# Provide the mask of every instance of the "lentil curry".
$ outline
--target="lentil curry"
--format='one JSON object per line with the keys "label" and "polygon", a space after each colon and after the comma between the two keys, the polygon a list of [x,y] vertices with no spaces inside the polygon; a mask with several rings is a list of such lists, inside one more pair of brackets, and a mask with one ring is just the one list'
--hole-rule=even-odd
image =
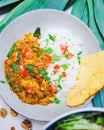
{"label": "lentil curry", "polygon": [[[11,90],[24,102],[30,104],[36,104],[47,105],[56,99],[56,88],[54,92],[52,89],[52,84],[50,84],[50,79],[48,76],[47,68],[50,64],[52,59],[51,59],[50,55],[44,53],[40,47],[40,45],[38,41],[40,38],[40,34],[36,32],[38,31],[39,33],[39,27],[35,32],[35,33],[24,34],[24,39],[22,40],[17,40],[12,46],[9,51],[7,55],[7,58],[4,63],[5,70],[4,68],[6,80],[7,81],[9,85]],[[53,84],[54,88],[56,87]]]}

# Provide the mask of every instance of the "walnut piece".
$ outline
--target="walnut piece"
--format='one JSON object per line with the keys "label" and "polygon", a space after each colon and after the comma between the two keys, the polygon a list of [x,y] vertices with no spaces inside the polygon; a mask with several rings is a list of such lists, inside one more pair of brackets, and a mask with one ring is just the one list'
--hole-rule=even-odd
{"label": "walnut piece", "polygon": [[26,119],[25,120],[21,122],[22,129],[23,127],[25,130],[29,130],[29,128],[32,128],[32,124],[30,120]]}
{"label": "walnut piece", "polygon": [[16,117],[18,114],[16,111],[11,108],[10,110],[10,114],[14,117]]}
{"label": "walnut piece", "polygon": [[16,130],[14,126],[12,126],[10,130]]}
{"label": "walnut piece", "polygon": [[5,118],[8,113],[6,109],[5,108],[1,108],[0,111],[0,116],[3,118]]}

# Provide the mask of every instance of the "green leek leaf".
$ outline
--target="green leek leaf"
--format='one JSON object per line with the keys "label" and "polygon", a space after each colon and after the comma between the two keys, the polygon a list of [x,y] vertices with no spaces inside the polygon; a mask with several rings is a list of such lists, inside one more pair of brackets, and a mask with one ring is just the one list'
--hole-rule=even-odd
{"label": "green leek leaf", "polygon": [[72,9],[71,14],[74,14],[72,15],[76,16],[81,19],[82,15],[83,14],[86,2],[86,0],[76,0],[76,1]]}
{"label": "green leek leaf", "polygon": [[22,2],[9,13],[7,15],[0,23],[0,32],[13,20],[18,16],[19,16],[25,13],[26,12],[37,9],[48,8],[54,9],[63,10],[68,2],[68,0],[25,0]]}
{"label": "green leek leaf", "polygon": [[94,11],[93,6],[94,8],[93,1],[89,0],[87,0],[88,7],[89,13],[89,26],[92,31],[95,35],[97,39],[99,42],[101,48],[104,49],[104,43],[103,38],[100,34],[100,32],[96,24],[94,16]]}
{"label": "green leek leaf", "polygon": [[16,2],[20,1],[22,0],[0,0],[0,8],[1,8],[8,5],[12,4]]}
{"label": "green leek leaf", "polygon": [[100,31],[104,38],[104,0],[99,0],[101,1],[97,0],[94,0],[94,9],[95,19]]}

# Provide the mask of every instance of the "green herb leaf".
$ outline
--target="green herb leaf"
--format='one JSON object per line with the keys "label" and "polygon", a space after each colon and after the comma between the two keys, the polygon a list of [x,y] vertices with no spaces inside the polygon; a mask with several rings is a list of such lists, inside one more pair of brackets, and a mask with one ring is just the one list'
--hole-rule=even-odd
{"label": "green herb leaf", "polygon": [[81,57],[80,56],[82,53],[82,51],[80,51],[77,53],[78,61],[79,65],[80,63]]}
{"label": "green herb leaf", "polygon": [[12,81],[9,82],[10,87],[14,87],[15,83]]}
{"label": "green herb leaf", "polygon": [[34,65],[32,64],[30,64],[26,66],[26,69],[30,72],[32,72],[34,68]]}
{"label": "green herb leaf", "polygon": [[61,75],[59,75],[58,78],[58,82],[59,84],[62,79],[64,77]]}
{"label": "green herb leaf", "polygon": [[62,86],[59,84],[56,86],[60,89],[62,89]]}
{"label": "green herb leaf", "polygon": [[17,71],[17,64],[16,63],[12,63],[11,66],[14,73],[18,72]]}
{"label": "green herb leaf", "polygon": [[10,49],[7,55],[7,57],[9,57],[13,54],[16,44],[15,42]]}
{"label": "green herb leaf", "polygon": [[11,74],[7,73],[6,76],[6,77],[8,80],[11,79],[12,75],[11,77]]}
{"label": "green herb leaf", "polygon": [[47,47],[49,43],[49,39],[46,39],[46,45]]}
{"label": "green herb leaf", "polygon": [[51,84],[52,86],[52,81],[48,82],[49,87]]}
{"label": "green herb leaf", "polygon": [[37,57],[39,57],[40,59],[41,55],[40,52],[36,52]]}
{"label": "green herb leaf", "polygon": [[33,34],[35,36],[33,37],[38,37],[38,39],[41,35],[41,34],[40,30],[41,32],[40,27],[37,27]]}
{"label": "green herb leaf", "polygon": [[5,81],[1,80],[0,80],[0,83],[3,83],[4,85]]}
{"label": "green herb leaf", "polygon": [[66,50],[65,57],[66,59],[70,59],[68,58],[69,52],[69,50]]}
{"label": "green herb leaf", "polygon": [[45,70],[41,68],[40,70],[39,68],[39,72],[42,74],[46,74]]}
{"label": "green herb leaf", "polygon": [[49,80],[51,78],[49,76],[45,75],[43,75],[43,77],[45,80]]}
{"label": "green herb leaf", "polygon": [[17,56],[17,63],[20,63],[21,53],[20,49],[19,51],[18,49]]}
{"label": "green herb leaf", "polygon": [[52,63],[54,63],[60,60],[60,56],[56,54],[55,53],[52,57]]}
{"label": "green herb leaf", "polygon": [[68,68],[68,65],[66,64],[62,64],[61,67],[65,70],[69,69]]}
{"label": "green herb leaf", "polygon": [[42,51],[47,54],[52,54],[53,51],[52,48],[42,48]]}
{"label": "green herb leaf", "polygon": [[60,104],[60,100],[59,99],[55,99],[54,101],[53,99],[53,103],[58,104]]}
{"label": "green herb leaf", "polygon": [[44,93],[43,98],[45,98],[49,95],[47,94],[45,94]]}
{"label": "green herb leaf", "polygon": [[50,34],[47,35],[49,35],[49,39],[54,42],[55,42],[55,37]]}

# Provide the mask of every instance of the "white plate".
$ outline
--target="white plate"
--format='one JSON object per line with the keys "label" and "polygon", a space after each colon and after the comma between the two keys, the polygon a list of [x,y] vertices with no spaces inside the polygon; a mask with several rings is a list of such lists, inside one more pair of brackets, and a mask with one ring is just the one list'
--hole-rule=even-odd
{"label": "white plate", "polygon": [[[83,49],[85,53],[84,55],[89,54],[91,54],[99,51],[101,49],[100,48],[96,39],[92,33],[87,27],[86,25],[85,25],[79,20],[75,17],[69,14],[62,11],[53,10],[49,9],[42,9],[44,10],[40,10],[32,11],[21,16],[17,18],[6,27],[3,31],[0,36],[0,49],[1,47],[0,56],[0,78],[1,80],[5,79],[3,69],[3,65],[4,61],[6,58],[7,53],[9,50],[12,43],[23,36],[23,34],[31,32],[33,32],[36,27],[40,27],[43,31],[42,33],[44,34],[45,33],[52,29],[53,30],[57,31],[57,34],[61,29],[61,31],[66,32],[71,32],[76,38],[76,36],[82,41],[83,45]],[[74,108],[70,108],[66,106],[66,99],[64,96],[64,100],[59,105],[55,104],[51,104],[47,106],[35,105],[31,105],[23,103],[12,91],[11,92],[7,83],[5,84],[0,84],[0,93],[5,102],[11,107],[19,113],[23,115],[32,119],[40,120],[45,121],[49,121],[53,119],[55,117],[63,113],[70,111],[72,109],[76,109]],[[88,104],[88,103],[91,99],[84,104],[79,107],[83,107]]]}

